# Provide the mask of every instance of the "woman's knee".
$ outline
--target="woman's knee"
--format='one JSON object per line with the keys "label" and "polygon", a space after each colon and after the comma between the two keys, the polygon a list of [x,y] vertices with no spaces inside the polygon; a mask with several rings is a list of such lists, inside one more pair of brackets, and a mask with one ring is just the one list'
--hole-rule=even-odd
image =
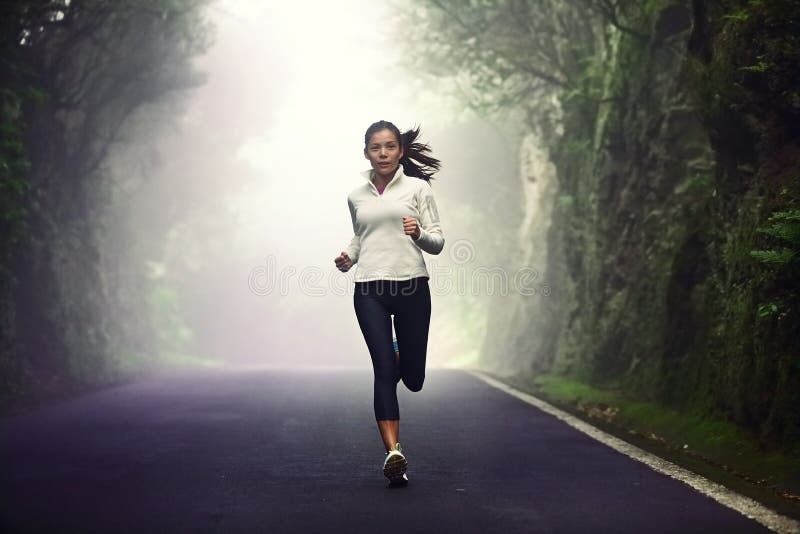
{"label": "woman's knee", "polygon": [[397,379],[398,373],[395,367],[381,366],[374,368],[374,378],[376,385],[387,387],[395,387],[398,381]]}
{"label": "woman's knee", "polygon": [[425,376],[420,377],[416,378],[403,377],[403,382],[408,389],[413,392],[417,392],[421,390],[423,386]]}

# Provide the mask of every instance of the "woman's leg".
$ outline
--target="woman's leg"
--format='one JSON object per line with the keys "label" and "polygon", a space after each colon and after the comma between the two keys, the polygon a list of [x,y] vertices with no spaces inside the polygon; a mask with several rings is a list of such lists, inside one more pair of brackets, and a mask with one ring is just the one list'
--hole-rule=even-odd
{"label": "woman's leg", "polygon": [[390,420],[389,418],[385,420],[377,420],[379,431],[386,450],[389,451],[394,448],[399,441],[399,419]]}
{"label": "woman's leg", "polygon": [[429,286],[427,278],[416,278],[398,298],[394,316],[394,323],[400,354],[400,371],[403,382],[409,390],[416,392],[422,389],[425,376],[426,355],[431,313],[431,300]]}
{"label": "woman's leg", "polygon": [[399,408],[396,391],[398,371],[392,341],[391,318],[384,296],[375,295],[374,284],[368,286],[357,282],[354,294],[354,306],[357,318],[372,359],[374,375],[374,410],[377,423],[386,449],[390,450],[397,443],[399,435]]}

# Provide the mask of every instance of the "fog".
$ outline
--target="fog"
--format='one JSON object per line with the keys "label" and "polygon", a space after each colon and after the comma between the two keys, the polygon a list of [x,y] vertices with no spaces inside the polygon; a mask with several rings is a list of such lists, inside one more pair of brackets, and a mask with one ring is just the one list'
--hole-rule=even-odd
{"label": "fog", "polygon": [[[168,128],[132,128],[131,137],[149,138],[149,148],[142,152],[135,141],[117,151],[112,159],[118,182],[125,183],[129,175],[143,175],[135,193],[118,200],[119,216],[128,220],[128,238],[153,257],[150,262],[154,277],[162,277],[176,294],[181,329],[193,360],[240,366],[370,366],[369,357],[352,305],[353,270],[341,274],[332,261],[347,246],[353,234],[346,198],[363,180],[359,172],[370,167],[362,152],[364,130],[378,119],[392,120],[402,130],[421,124],[422,138],[444,164],[433,182],[446,243],[440,256],[423,255],[431,275],[432,315],[428,357],[429,367],[466,365],[476,360],[487,318],[485,299],[468,288],[450,286],[472,263],[493,266],[503,258],[493,249],[508,229],[507,221],[519,217],[519,207],[497,208],[497,194],[512,195],[517,173],[515,149],[508,140],[510,132],[481,120],[458,104],[449,89],[405,68],[392,6],[362,1],[302,4],[248,0],[222,0],[211,5],[208,14],[215,27],[212,46],[197,61],[197,68],[208,76],[203,85],[182,95],[175,107],[181,119]],[[493,235],[492,245],[481,243],[481,235]],[[491,222],[492,212],[499,212],[503,224]],[[164,247],[147,248],[150,241],[165,243]],[[453,264],[454,245],[463,248]]]}
{"label": "fog", "polygon": [[[363,134],[368,125],[385,118],[404,130],[418,126],[442,167],[432,184],[446,242],[440,255],[425,255],[433,301],[426,367],[476,368],[501,380],[485,380],[508,393],[522,390],[645,446],[650,435],[657,450],[684,451],[689,465],[730,466],[719,477],[768,481],[768,502],[796,492],[800,385],[797,269],[800,256],[796,75],[798,10],[784,2],[742,2],[732,5],[556,0],[546,2],[189,0],[152,1],[9,0],[0,4],[3,66],[0,88],[0,252],[0,409],[6,421],[0,448],[14,467],[10,520],[37,526],[84,520],[120,525],[120,507],[101,499],[112,483],[131,490],[163,486],[164,495],[148,493],[153,513],[131,512],[151,524],[168,501],[176,518],[237,525],[240,504],[264,499],[232,498],[231,485],[308,499],[308,480],[324,490],[317,462],[301,447],[322,428],[341,432],[324,439],[355,452],[371,418],[367,402],[372,383],[359,379],[373,370],[353,306],[354,274],[338,272],[333,262],[353,238],[347,194],[364,184]],[[455,406],[454,430],[488,430],[509,403],[488,404],[487,390],[467,373],[431,373],[430,402],[408,404],[401,398],[420,390],[422,375],[404,372],[399,402],[438,424],[443,407]],[[185,514],[173,506],[177,479],[169,464],[191,480],[217,481],[223,505],[189,499]],[[393,419],[394,404],[376,390],[375,418]],[[41,488],[79,490],[53,509]],[[306,373],[307,368],[357,368],[330,387],[330,373]],[[384,450],[398,443],[393,424],[381,424]],[[432,433],[422,424],[405,437],[451,434],[445,426]],[[358,473],[363,454],[349,467],[336,459],[334,471]],[[207,470],[187,472],[187,458]]]}

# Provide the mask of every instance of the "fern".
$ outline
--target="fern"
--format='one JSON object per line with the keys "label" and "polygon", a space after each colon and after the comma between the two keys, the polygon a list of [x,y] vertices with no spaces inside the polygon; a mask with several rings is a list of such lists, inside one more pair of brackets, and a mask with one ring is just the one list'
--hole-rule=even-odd
{"label": "fern", "polygon": [[723,19],[727,19],[736,21],[741,22],[745,22],[750,19],[750,15],[745,9],[740,9],[730,13],[722,16]]}
{"label": "fern", "polygon": [[777,265],[785,265],[792,261],[795,255],[795,253],[786,248],[778,250],[753,250],[749,252],[751,256],[763,263]]}
{"label": "fern", "polygon": [[778,304],[782,303],[771,302],[767,303],[758,305],[757,314],[758,319],[764,319],[768,317],[772,316],[776,314],[780,311]]}
{"label": "fern", "polygon": [[767,71],[770,67],[770,65],[760,60],[757,64],[743,67],[740,67],[738,70],[750,72],[755,72],[762,73]]}
{"label": "fern", "polygon": [[773,224],[766,227],[757,228],[757,231],[771,236],[788,243],[798,249],[800,249],[800,209],[793,209],[776,212],[767,220]]}
{"label": "fern", "polygon": [[768,219],[769,225],[757,228],[757,232],[767,235],[784,243],[783,247],[765,250],[750,250],[750,255],[763,263],[779,266],[784,266],[796,261],[800,252],[800,209],[789,209],[775,212]]}

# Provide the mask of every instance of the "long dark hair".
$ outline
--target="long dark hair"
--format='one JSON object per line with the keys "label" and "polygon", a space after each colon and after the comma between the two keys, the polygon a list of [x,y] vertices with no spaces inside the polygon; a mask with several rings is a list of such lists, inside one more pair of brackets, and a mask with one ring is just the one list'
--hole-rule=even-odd
{"label": "long dark hair", "polygon": [[403,167],[405,175],[419,178],[429,182],[433,178],[433,174],[440,169],[441,162],[430,155],[431,150],[428,145],[417,141],[420,134],[420,127],[412,128],[401,134],[400,130],[392,122],[381,120],[370,125],[365,134],[365,151],[373,134],[384,129],[388,129],[394,133],[404,153],[399,162]]}

